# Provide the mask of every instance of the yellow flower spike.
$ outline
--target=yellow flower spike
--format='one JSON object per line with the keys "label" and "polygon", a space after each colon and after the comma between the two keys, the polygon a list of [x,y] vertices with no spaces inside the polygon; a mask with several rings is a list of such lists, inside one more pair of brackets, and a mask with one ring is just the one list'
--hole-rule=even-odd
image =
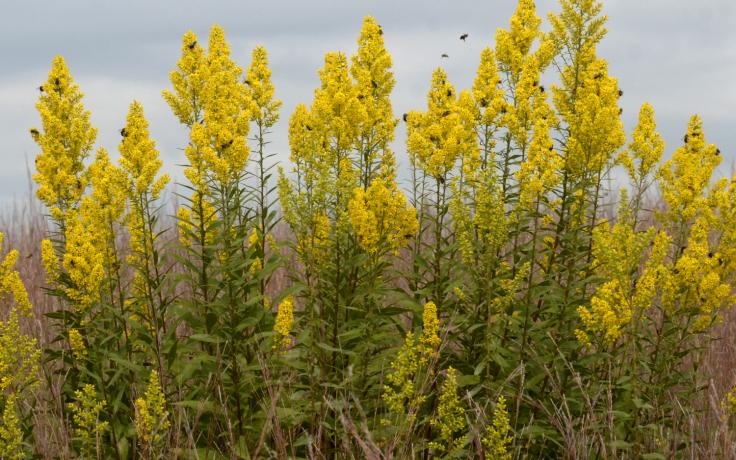
{"label": "yellow flower spike", "polygon": [[509,433],[511,432],[510,419],[506,405],[506,401],[503,395],[500,395],[496,402],[496,406],[494,409],[492,422],[487,426],[485,434],[481,441],[486,451],[486,458],[490,458],[500,460],[511,460],[512,454],[509,450],[513,438]]}
{"label": "yellow flower spike", "polygon": [[268,57],[266,49],[262,46],[256,46],[252,52],[252,61],[247,71],[246,83],[255,106],[252,115],[252,119],[266,127],[272,127],[279,119],[279,109],[283,102],[274,98],[275,89],[271,79],[271,71],[268,65]]}
{"label": "yellow flower spike", "polygon": [[534,42],[540,35],[539,27],[542,21],[536,14],[536,8],[533,0],[519,0],[517,7],[510,20],[510,30],[499,29],[496,33],[496,56],[500,67],[504,72],[508,72],[513,80],[517,81],[524,65],[525,58],[529,53]]}
{"label": "yellow flower spike", "polygon": [[659,217],[672,224],[689,222],[708,207],[707,198],[704,193],[710,182],[711,177],[715,169],[721,163],[721,158],[715,145],[706,143],[704,136],[702,121],[699,116],[695,115],[690,120],[687,133],[684,138],[684,145],[680,147],[673,153],[672,158],[664,163],[658,172],[658,180],[664,199],[668,206],[668,211]]}
{"label": "yellow flower spike", "polygon": [[474,81],[472,89],[474,99],[476,104],[482,112],[481,121],[481,125],[494,125],[502,109],[505,105],[504,98],[504,92],[499,83],[500,77],[497,68],[497,64],[494,51],[489,48],[484,48],[481,53],[480,61]]}
{"label": "yellow flower spike", "polygon": [[55,283],[58,278],[60,269],[60,262],[57,256],[56,251],[51,241],[45,238],[41,243],[41,255],[42,263],[46,272],[48,283]]}
{"label": "yellow flower spike", "polygon": [[311,110],[316,122],[315,130],[323,136],[323,141],[332,140],[335,144],[328,146],[339,151],[346,151],[354,146],[359,132],[359,128],[365,121],[367,117],[366,109],[360,101],[358,90],[349,77],[347,58],[342,52],[330,52],[325,55],[325,65],[319,72],[322,87],[316,90]]}
{"label": "yellow flower spike", "polygon": [[288,296],[278,306],[276,321],[274,325],[274,330],[275,336],[273,348],[276,349],[282,349],[290,346],[292,342],[291,332],[294,321],[294,305],[292,296]]}
{"label": "yellow flower spike", "polygon": [[382,398],[391,412],[395,414],[414,416],[416,411],[426,399],[426,395],[416,394],[415,378],[420,368],[419,346],[415,342],[414,332],[408,332],[395,360],[390,363],[391,370],[386,377],[386,384],[383,389]]}
{"label": "yellow flower spike", "polygon": [[101,421],[101,415],[105,409],[105,402],[97,398],[97,392],[95,386],[91,384],[86,384],[82,389],[75,391],[75,402],[71,402],[67,406],[71,413],[74,424],[74,435],[81,440],[81,449],[80,454],[85,458],[99,458],[98,446],[100,445],[100,439],[109,428],[109,422],[105,421]]}
{"label": "yellow flower spike", "polygon": [[652,172],[654,168],[661,158],[664,150],[664,142],[659,134],[656,130],[656,122],[654,118],[654,109],[650,104],[646,103],[641,106],[639,114],[638,123],[634,131],[632,141],[629,145],[630,153],[625,156],[630,159],[622,161],[634,183],[646,186],[645,182]]}
{"label": "yellow flower spike", "polygon": [[130,106],[124,131],[123,139],[119,146],[119,150],[121,154],[120,165],[129,177],[127,181],[129,197],[133,201],[138,195],[150,193],[151,199],[158,199],[160,192],[170,180],[166,174],[156,179],[156,175],[162,166],[162,162],[159,158],[159,153],[155,146],[155,142],[150,138],[148,122],[145,118],[142,105],[135,100]]}
{"label": "yellow flower spike", "polygon": [[439,356],[438,349],[441,342],[439,335],[439,325],[440,325],[437,308],[434,302],[430,301],[424,305],[422,320],[423,318],[423,324],[422,333],[419,342],[419,350],[423,356],[421,361],[425,362],[427,359]]}
{"label": "yellow flower spike", "polygon": [[64,60],[60,55],[54,58],[46,83],[39,88],[41,92],[36,107],[41,117],[42,129],[31,128],[31,135],[42,151],[36,157],[36,172],[32,177],[38,185],[37,196],[49,209],[51,216],[63,227],[67,211],[76,209],[87,185],[83,162],[90,152],[96,139],[97,131],[90,123],[90,114],[81,103],[83,95],[72,78]]}
{"label": "yellow flower spike", "polygon": [[447,452],[452,453],[458,451],[464,446],[465,437],[465,431],[467,428],[465,413],[458,395],[457,372],[454,368],[450,367],[446,373],[445,379],[441,388],[439,398],[439,403],[437,409],[437,416],[430,421],[431,426],[439,431],[435,441],[429,442],[429,447],[440,452]]}
{"label": "yellow flower spike", "polygon": [[81,360],[85,358],[87,354],[87,351],[84,339],[79,330],[75,328],[71,328],[68,332],[69,337],[69,344],[74,356],[77,360]]}
{"label": "yellow flower spike", "polygon": [[389,181],[379,178],[374,180],[366,191],[359,187],[354,189],[353,196],[348,205],[348,211],[352,226],[357,236],[360,245],[368,254],[377,255],[381,249],[396,253],[418,231],[418,224],[415,210],[407,204],[405,196],[398,188],[393,180]]}
{"label": "yellow flower spike", "polygon": [[392,59],[390,54],[385,48],[382,29],[373,17],[368,16],[364,18],[358,42],[358,51],[351,59],[350,73],[354,79],[359,100],[363,106],[366,115],[360,128],[360,143],[358,147],[367,158],[361,158],[365,168],[370,169],[376,157],[376,153],[389,151],[389,144],[394,138],[394,131],[398,121],[394,116],[390,99],[390,95],[395,85],[395,80],[392,70]]}
{"label": "yellow flower spike", "polygon": [[16,403],[17,395],[12,392],[6,399],[2,417],[2,424],[0,424],[0,458],[8,460],[22,460],[27,458],[23,450],[23,434],[20,421],[16,412]]}
{"label": "yellow flower spike", "polygon": [[163,97],[182,124],[191,127],[203,118],[204,88],[209,70],[206,64],[206,57],[204,49],[199,44],[197,36],[193,32],[187,31],[182,38],[182,56],[177,63],[177,69],[170,73],[170,78],[174,91],[163,90]]}
{"label": "yellow flower spike", "polygon": [[163,445],[166,441],[166,432],[170,427],[169,414],[166,408],[166,401],[162,390],[157,370],[152,370],[150,374],[148,384],[144,396],[135,400],[135,424],[137,439],[142,451],[147,454],[151,458],[157,458],[156,455],[162,454]]}
{"label": "yellow flower spike", "polygon": [[467,123],[469,117],[459,115],[457,96],[454,87],[447,81],[447,76],[443,69],[438,68],[433,73],[431,89],[428,94],[428,109],[426,113],[414,112],[408,113],[407,128],[407,150],[409,151],[412,163],[425,171],[430,175],[439,179],[446,177],[449,171],[453,169],[460,156],[467,150],[470,139],[474,139],[473,124]]}
{"label": "yellow flower spike", "polygon": [[597,174],[609,164],[614,154],[625,142],[625,135],[620,116],[618,85],[616,79],[609,76],[606,60],[598,59],[592,62],[582,75],[584,84],[578,89],[572,113],[567,115],[566,120],[572,128],[566,147],[566,167],[577,177],[587,174]]}

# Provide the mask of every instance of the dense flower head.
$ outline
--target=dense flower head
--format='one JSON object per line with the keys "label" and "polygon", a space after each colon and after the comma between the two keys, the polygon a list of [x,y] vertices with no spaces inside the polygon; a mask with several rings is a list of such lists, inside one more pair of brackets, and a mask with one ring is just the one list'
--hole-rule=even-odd
{"label": "dense flower head", "polygon": [[551,108],[546,101],[546,94],[536,89],[534,98],[532,116],[532,138],[527,157],[516,174],[520,185],[520,206],[524,208],[530,205],[533,201],[559,183],[561,179],[559,172],[563,164],[559,153],[555,150],[553,140],[550,131],[555,124],[556,118]]}
{"label": "dense flower head", "polygon": [[447,371],[443,384],[440,391],[439,400],[436,417],[430,421],[431,426],[439,431],[438,435],[435,440],[429,443],[429,447],[441,452],[455,452],[462,448],[464,444],[464,433],[467,427],[465,412],[462,406],[458,394],[457,371],[451,367]]}
{"label": "dense flower head", "polygon": [[408,114],[407,128],[408,132],[407,143],[407,148],[410,154],[412,163],[436,178],[444,178],[454,167],[456,163],[463,153],[477,148],[477,142],[474,130],[475,120],[465,112],[461,114],[458,108],[458,96],[453,86],[449,83],[445,71],[438,67],[433,74],[431,88],[428,94],[428,106],[426,112],[412,112]]}
{"label": "dense flower head", "polygon": [[542,21],[536,14],[536,8],[533,0],[520,0],[514,13],[510,19],[510,30],[498,29],[496,33],[496,55],[500,68],[511,75],[513,80],[517,80],[522,70],[526,56],[528,55],[535,40],[540,37],[539,27]]}
{"label": "dense flower head", "polygon": [[634,131],[632,141],[629,145],[629,151],[624,153],[620,157],[621,162],[626,169],[631,179],[642,187],[646,187],[646,182],[661,158],[664,150],[664,142],[660,135],[656,130],[656,122],[654,118],[654,109],[650,104],[646,103],[641,106],[637,125]]}
{"label": "dense flower head", "polygon": [[274,325],[275,340],[274,341],[274,348],[284,348],[290,346],[292,341],[291,332],[294,321],[294,304],[293,297],[289,296],[278,305],[276,321]]}
{"label": "dense flower head", "polygon": [[373,180],[366,190],[360,187],[355,189],[353,196],[348,205],[348,210],[352,226],[358,238],[359,243],[364,250],[372,255],[378,254],[381,249],[396,252],[417,232],[418,226],[415,209],[407,205],[406,198],[396,185],[394,181],[378,178]]}
{"label": "dense flower head", "polygon": [[352,81],[349,74],[347,58],[342,52],[330,52],[325,55],[324,67],[319,71],[321,87],[315,91],[311,112],[316,122],[314,128],[321,136],[323,141],[328,143],[328,147],[342,152],[354,147],[359,132],[359,128],[366,119],[367,115],[366,110],[359,98],[358,88]]}
{"label": "dense flower head", "polygon": [[66,246],[62,264],[71,281],[71,285],[65,288],[68,297],[75,305],[79,312],[84,312],[95,302],[100,299],[100,289],[105,278],[105,258],[107,243],[105,228],[96,218],[96,214],[93,210],[94,206],[90,200],[85,200],[80,211],[71,214],[67,224],[66,235]]}
{"label": "dense flower head", "polygon": [[141,194],[150,193],[152,199],[157,199],[163,189],[169,181],[169,177],[166,173],[157,179],[156,177],[162,165],[155,143],[150,137],[148,123],[145,118],[142,105],[135,100],[130,106],[126,124],[123,130],[124,136],[118,148],[121,154],[120,163],[121,167],[127,175],[127,186],[131,199]]}
{"label": "dense flower head", "polygon": [[506,103],[504,99],[504,92],[502,87],[500,87],[500,76],[498,72],[496,59],[494,51],[487,47],[482,50],[479,64],[472,88],[472,93],[476,104],[480,111],[480,123],[483,125],[492,125],[496,123],[501,112],[505,109]]}
{"label": "dense flower head", "polygon": [[708,201],[704,192],[710,183],[711,177],[715,169],[721,163],[721,158],[715,145],[706,143],[703,131],[703,124],[699,116],[695,115],[690,120],[684,141],[684,145],[680,147],[673,153],[672,158],[663,164],[658,173],[659,185],[662,191],[663,197],[668,206],[669,212],[663,216],[666,220],[680,222],[689,222],[700,212],[708,207]]}
{"label": "dense flower head", "polygon": [[199,44],[197,36],[191,31],[187,31],[182,38],[182,55],[177,64],[177,69],[170,72],[170,78],[174,91],[163,90],[163,96],[181,123],[189,127],[196,123],[201,121],[204,107],[204,88],[207,78],[209,69],[206,62],[206,54],[204,48]]}
{"label": "dense flower head", "polygon": [[[197,94],[193,96],[189,87],[189,80],[195,77],[184,73],[174,72],[171,77],[178,95],[163,93],[176,114],[179,109],[185,116],[180,118],[186,125],[191,127],[190,143],[184,150],[190,165],[185,170],[186,176],[197,190],[204,191],[208,179],[213,179],[222,185],[239,179],[247,163],[249,151],[246,141],[254,103],[246,86],[241,80],[242,69],[230,58],[230,50],[221,27],[214,25],[210,32],[207,55],[206,59],[197,52],[196,56],[188,55],[198,49],[196,44],[192,50],[184,50],[184,58],[192,60],[196,57],[205,61],[196,63],[196,67],[191,71],[196,72]],[[188,100],[196,97],[196,104]]]}
{"label": "dense flower head", "polygon": [[[371,152],[388,150],[390,142],[394,139],[394,132],[397,122],[393,115],[393,111],[389,97],[395,85],[395,79],[391,70],[392,64],[391,56],[384,46],[383,32],[381,27],[373,17],[368,16],[364,18],[358,42],[358,50],[351,60],[350,72],[354,79],[358,98],[364,108],[366,116],[360,129],[361,140],[363,144],[360,148]],[[373,158],[367,158],[369,164]]]}
{"label": "dense flower head", "polygon": [[252,60],[246,75],[246,83],[255,107],[252,113],[252,119],[266,127],[271,127],[279,120],[279,109],[283,102],[274,98],[275,88],[271,80],[271,72],[268,62],[268,55],[266,49],[262,46],[256,46],[252,52]]}
{"label": "dense flower head", "polygon": [[562,113],[562,117],[571,126],[565,154],[566,168],[577,177],[598,174],[611,163],[613,156],[625,143],[625,135],[620,116],[618,83],[616,79],[608,75],[608,66],[605,60],[595,59],[582,74],[583,83],[577,91],[576,99],[572,107],[572,112]]}
{"label": "dense flower head", "polygon": [[86,188],[86,181],[83,162],[92,149],[98,132],[90,123],[90,114],[81,103],[83,95],[72,78],[62,56],[56,56],[46,82],[39,88],[41,92],[36,106],[41,118],[42,129],[31,128],[31,135],[41,149],[36,159],[36,172],[32,177],[38,185],[37,196],[47,206],[53,218],[62,224],[67,210],[76,208]]}
{"label": "dense flower head", "polygon": [[103,414],[105,409],[105,402],[97,398],[97,392],[95,386],[91,384],[86,384],[82,389],[75,391],[75,401],[68,403],[68,408],[71,413],[74,424],[74,435],[81,440],[82,448],[80,454],[86,458],[97,458],[99,453],[97,449],[100,437],[109,429],[109,421],[101,421],[101,414]]}
{"label": "dense flower head", "polygon": [[46,272],[46,278],[48,282],[53,283],[58,279],[60,268],[60,262],[53,244],[50,240],[44,239],[41,243],[41,255],[42,263]]}
{"label": "dense flower head", "polygon": [[101,233],[101,237],[109,241],[113,238],[113,227],[121,218],[124,213],[128,196],[124,171],[112,163],[106,150],[101,148],[97,151],[94,162],[89,167],[87,172],[92,189],[89,195],[82,198],[84,209],[79,211],[89,215],[90,223],[97,219],[96,228]]}
{"label": "dense flower head", "polygon": [[415,380],[420,367],[420,360],[418,347],[413,332],[408,332],[395,360],[390,363],[391,370],[386,377],[386,384],[383,389],[382,398],[390,411],[396,414],[411,414],[417,410],[427,397],[417,393],[417,387]]}
{"label": "dense flower head", "polygon": [[77,360],[81,360],[85,358],[87,354],[87,350],[85,342],[83,337],[79,330],[75,328],[70,328],[68,331],[69,346],[74,356]]}
{"label": "dense flower head", "polygon": [[429,301],[424,304],[422,319],[423,323],[422,333],[419,342],[419,350],[423,356],[422,360],[427,360],[427,358],[438,356],[438,348],[441,342],[439,335],[439,328],[440,324],[436,303]]}
{"label": "dense flower head", "polygon": [[481,441],[486,451],[486,457],[501,460],[511,460],[512,454],[509,450],[513,437],[509,434],[511,430],[510,420],[504,396],[500,395],[496,401],[496,405],[494,409],[492,422],[487,426],[485,434]]}
{"label": "dense flower head", "polygon": [[152,453],[159,449],[161,444],[166,441],[166,433],[170,426],[169,414],[166,408],[166,400],[161,387],[157,370],[152,370],[150,374],[148,384],[144,396],[136,399],[135,404],[135,425],[137,438],[143,452]]}
{"label": "dense flower head", "polygon": [[7,460],[22,460],[27,458],[23,450],[23,432],[21,428],[21,424],[17,414],[17,403],[16,405],[17,395],[12,393],[6,398],[2,416],[2,424],[0,424],[0,458]]}

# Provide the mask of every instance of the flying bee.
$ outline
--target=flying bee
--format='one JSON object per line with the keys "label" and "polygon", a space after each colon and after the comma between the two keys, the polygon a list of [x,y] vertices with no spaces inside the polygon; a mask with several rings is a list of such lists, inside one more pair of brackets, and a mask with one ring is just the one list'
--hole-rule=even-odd
{"label": "flying bee", "polygon": [[443,53],[441,56],[441,58],[449,58],[449,55],[447,53]]}
{"label": "flying bee", "polygon": [[463,33],[460,37],[460,38],[462,41],[466,41],[467,37],[468,37],[468,33]]}

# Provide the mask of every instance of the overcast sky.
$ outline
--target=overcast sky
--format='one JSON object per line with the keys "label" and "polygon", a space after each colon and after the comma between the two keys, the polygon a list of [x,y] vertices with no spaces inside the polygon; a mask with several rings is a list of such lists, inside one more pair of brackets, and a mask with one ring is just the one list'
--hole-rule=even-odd
{"label": "overcast sky", "polygon": [[[211,24],[223,25],[235,59],[244,69],[249,65],[251,48],[260,43],[269,51],[277,97],[283,100],[282,119],[275,128],[273,150],[286,158],[288,117],[297,103],[310,103],[325,52],[336,50],[354,53],[363,15],[374,15],[382,26],[387,47],[393,56],[396,81],[393,99],[395,114],[424,107],[432,70],[442,64],[458,89],[470,87],[482,48],[493,45],[495,29],[506,26],[516,4],[516,0],[367,0],[173,1],[28,0],[3,3],[0,18],[0,204],[24,195],[27,189],[26,164],[31,164],[38,150],[28,134],[28,128],[41,124],[34,105],[54,55],[63,54],[86,97],[83,102],[92,113],[92,123],[99,129],[98,144],[115,155],[129,104],[135,98],[143,104],[167,170],[180,179],[186,135],[161,97],[161,90],[169,87],[168,74],[179,58],[181,34],[191,28],[204,44]],[[729,174],[736,151],[736,0],[609,0],[604,2],[609,32],[598,52],[610,61],[610,70],[626,93],[622,99],[624,124],[630,134],[640,105],[647,100],[653,104],[668,154],[679,144],[691,113],[702,115],[708,140],[717,144],[725,154],[720,173]],[[558,9],[557,0],[537,0],[538,13],[543,16]],[[400,163],[407,165],[401,124],[396,147]],[[469,33],[467,43],[458,40],[460,33]],[[439,58],[445,52],[450,59]]]}

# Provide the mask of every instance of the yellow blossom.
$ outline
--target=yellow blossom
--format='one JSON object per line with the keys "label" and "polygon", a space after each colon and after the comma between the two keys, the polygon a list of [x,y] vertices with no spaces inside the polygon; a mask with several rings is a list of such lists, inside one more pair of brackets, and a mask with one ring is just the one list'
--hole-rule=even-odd
{"label": "yellow blossom", "polygon": [[292,339],[291,335],[291,330],[293,326],[294,318],[294,305],[292,296],[288,296],[278,306],[276,321],[274,325],[275,340],[274,341],[274,349],[286,348],[291,345]]}
{"label": "yellow blossom", "polygon": [[144,396],[136,399],[135,404],[135,425],[138,442],[146,458],[157,458],[164,453],[163,446],[166,442],[167,432],[170,426],[169,414],[166,408],[166,402],[157,371],[152,369]]}
{"label": "yellow blossom", "polygon": [[464,410],[461,405],[460,399],[458,395],[457,372],[454,368],[450,367],[447,371],[446,376],[440,391],[438,408],[436,417],[430,421],[431,426],[439,431],[438,435],[435,440],[429,443],[429,447],[441,452],[445,452],[452,453],[457,452],[464,446],[465,440],[465,432],[467,425]]}
{"label": "yellow blossom", "polygon": [[252,115],[252,119],[266,127],[271,127],[278,121],[279,115],[278,111],[283,102],[274,98],[275,89],[271,79],[271,71],[268,65],[268,57],[266,49],[262,46],[256,46],[252,52],[252,61],[247,71],[246,82],[249,89],[251,98],[255,106]]}
{"label": "yellow blossom", "polygon": [[395,253],[416,233],[418,225],[414,209],[408,206],[404,195],[398,188],[393,180],[386,180],[379,178],[372,181],[367,190],[359,187],[354,190],[354,194],[348,205],[348,210],[353,228],[363,249],[371,255],[375,255],[384,248]]}
{"label": "yellow blossom", "polygon": [[85,358],[87,354],[87,351],[84,339],[79,330],[75,328],[68,329],[69,344],[74,356],[77,360],[81,360]]}
{"label": "yellow blossom", "polygon": [[83,162],[90,152],[96,139],[97,131],[89,122],[90,115],[81,102],[83,95],[72,78],[64,60],[60,55],[53,59],[52,67],[47,80],[40,88],[41,94],[36,106],[41,118],[42,129],[31,128],[31,135],[41,150],[36,159],[36,172],[32,177],[38,185],[37,196],[48,207],[52,217],[63,226],[66,212],[77,207],[87,185]]}
{"label": "yellow blossom", "polygon": [[423,324],[422,333],[419,342],[419,349],[423,356],[421,360],[425,361],[429,358],[438,356],[438,348],[441,342],[439,335],[439,320],[437,308],[434,302],[430,301],[424,305],[422,320],[423,318]]}
{"label": "yellow blossom", "polygon": [[492,422],[487,426],[485,434],[482,439],[482,443],[485,450],[486,458],[491,458],[499,460],[510,460],[513,454],[509,450],[513,438],[509,433],[511,429],[509,415],[506,406],[506,401],[503,395],[500,395],[497,400],[496,405],[494,409]]}

